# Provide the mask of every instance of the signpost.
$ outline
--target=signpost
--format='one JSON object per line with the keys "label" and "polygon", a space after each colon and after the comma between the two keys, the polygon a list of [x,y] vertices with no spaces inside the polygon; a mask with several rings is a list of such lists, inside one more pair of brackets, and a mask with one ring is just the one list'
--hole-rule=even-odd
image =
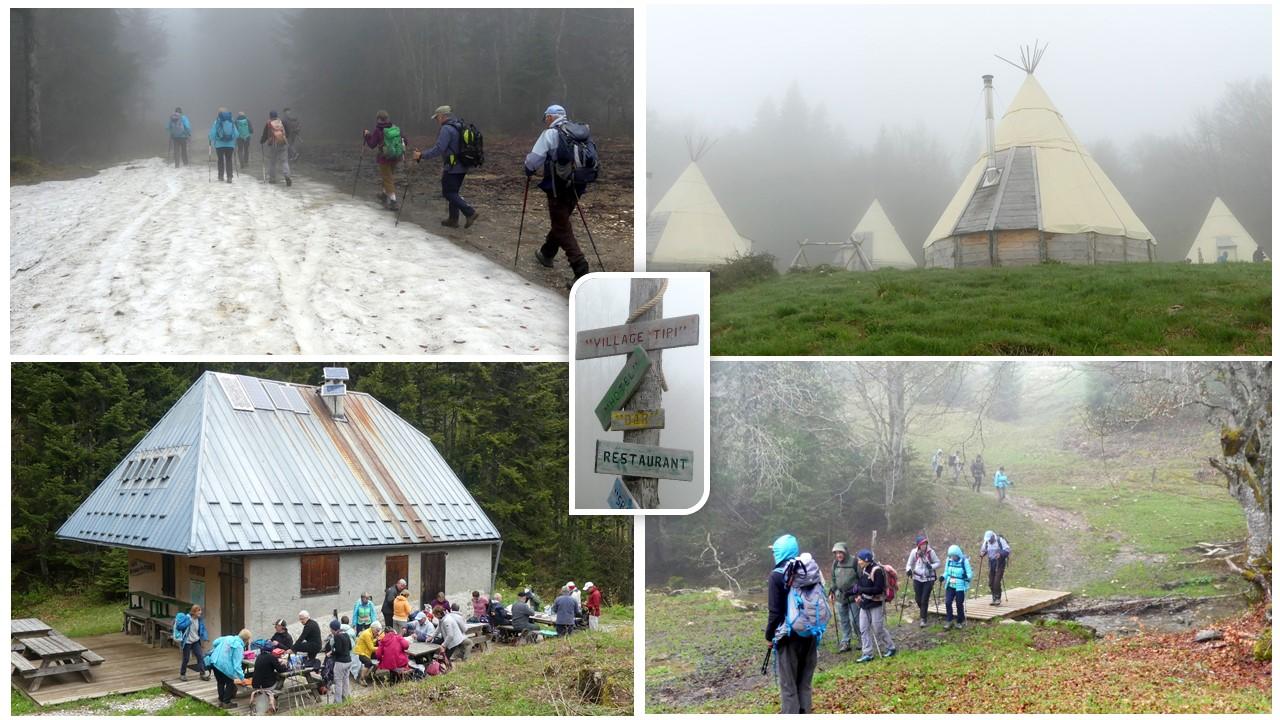
{"label": "signpost", "polygon": [[596,440],[595,471],[602,474],[618,474],[626,476],[652,478],[663,478],[691,482],[693,478],[693,452],[634,443]]}
{"label": "signpost", "polygon": [[608,429],[612,431],[623,431],[653,429],[663,429],[665,425],[665,411],[660,408],[649,410],[616,410],[611,413],[611,419]]}
{"label": "signpost", "polygon": [[637,508],[633,498],[620,477],[617,477],[608,498],[608,506],[612,509],[632,510]]}
{"label": "signpost", "polygon": [[613,412],[623,407],[639,387],[651,363],[647,353],[642,347],[636,346],[631,352],[625,364],[595,409],[595,413],[601,424],[602,429],[609,430]]}
{"label": "signpost", "polygon": [[669,318],[661,318],[654,320],[580,331],[576,334],[575,359],[587,359],[627,353],[637,346],[652,350],[698,345],[699,329],[699,316],[695,314]]}

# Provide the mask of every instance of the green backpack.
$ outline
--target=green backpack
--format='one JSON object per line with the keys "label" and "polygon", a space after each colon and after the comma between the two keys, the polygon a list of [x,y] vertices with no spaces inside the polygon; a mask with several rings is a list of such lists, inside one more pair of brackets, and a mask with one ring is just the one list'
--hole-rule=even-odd
{"label": "green backpack", "polygon": [[400,127],[393,125],[383,130],[383,140],[380,152],[383,157],[390,159],[400,159],[404,154],[404,142],[402,137]]}

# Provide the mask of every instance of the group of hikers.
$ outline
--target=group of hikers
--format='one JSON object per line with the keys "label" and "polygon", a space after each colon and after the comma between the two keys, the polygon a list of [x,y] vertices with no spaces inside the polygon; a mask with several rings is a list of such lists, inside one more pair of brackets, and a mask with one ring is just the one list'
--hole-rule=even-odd
{"label": "group of hikers", "polygon": [[[935,480],[940,480],[945,469],[950,471],[952,484],[958,483],[965,467],[960,449],[946,456],[942,448],[938,448],[932,457],[931,464],[934,474]],[[969,466],[969,471],[972,481],[972,491],[981,493],[981,487],[986,474],[986,466],[982,455],[978,454]],[[992,481],[997,493],[998,501],[1002,503],[1007,499],[1007,489],[1014,484],[1006,474],[1004,466],[999,466],[993,477]]]}
{"label": "group of hikers", "polygon": [[[328,622],[329,634],[324,636],[320,623],[305,610],[298,612],[297,634],[291,632],[286,619],[275,620],[270,638],[255,640],[249,628],[214,639],[206,653],[205,646],[209,640],[200,604],[174,617],[173,638],[181,648],[180,681],[186,681],[188,668],[195,668],[201,680],[216,680],[219,708],[234,708],[238,686],[250,686],[254,695],[266,695],[271,712],[289,671],[304,670],[319,671],[321,686],[335,704],[349,697],[353,681],[369,686],[379,670],[391,683],[449,673],[457,660],[466,660],[475,644],[466,626],[477,623],[487,625],[490,633],[509,628],[513,636],[527,642],[539,642],[544,635],[532,618],[543,610],[543,601],[530,587],[518,592],[516,603],[505,607],[498,592],[490,599],[478,590],[472,591],[467,615],[442,592],[416,610],[411,605],[405,579],[387,588],[381,608],[374,604],[371,593],[363,593],[348,615],[335,616]],[[553,614],[557,636],[567,636],[584,619],[589,629],[598,629],[602,599],[601,590],[589,581],[581,590],[570,580],[547,609]],[[414,642],[437,644],[435,654],[410,656],[410,647]],[[245,671],[251,657],[251,672]]]}
{"label": "group of hikers", "polygon": [[[545,193],[550,226],[542,245],[533,252],[537,262],[550,269],[562,250],[573,274],[573,283],[591,270],[572,227],[575,209],[587,226],[578,202],[599,175],[599,159],[588,125],[571,121],[563,105],[551,104],[543,113],[544,128],[522,164],[527,180],[541,171],[542,175],[537,187]],[[457,117],[450,105],[440,105],[431,116],[438,128],[435,144],[429,148],[409,149],[402,131],[385,110],[376,112],[373,128],[362,130],[362,152],[352,192],[354,196],[366,150],[373,150],[381,187],[378,198],[386,209],[398,212],[402,205],[396,189],[396,171],[409,158],[416,164],[439,158],[442,164],[441,194],[447,205],[447,216],[439,221],[443,227],[470,229],[481,213],[461,195],[467,173],[484,163],[483,137],[478,127]],[[231,183],[234,176],[234,158],[242,168],[248,164],[253,125],[243,111],[234,116],[225,108],[219,108],[208,133],[211,158],[216,153],[219,182]],[[287,187],[293,183],[289,162],[296,160],[301,131],[298,117],[287,107],[282,117],[272,109],[259,139],[264,163],[264,181],[275,184],[280,169]],[[167,126],[175,168],[189,164],[187,148],[192,132],[188,117],[177,106]],[[520,225],[522,231],[529,186],[527,181]]]}
{"label": "group of hikers", "polygon": [[[850,555],[846,542],[833,543],[830,587],[812,554],[801,552],[796,537],[785,533],[770,545],[775,563],[767,581],[768,615],[764,634],[769,648],[764,670],[772,656],[779,685],[783,713],[812,713],[812,679],[817,663],[818,649],[833,611],[837,620],[837,653],[851,652],[854,640],[861,650],[858,664],[895,656],[897,649],[886,623],[886,608],[898,594],[898,573],[892,566],[879,562],[869,548]],[[959,545],[951,544],[943,560],[921,533],[906,558],[904,567],[911,582],[921,628],[928,626],[929,604],[936,583],[942,582],[945,593],[945,630],[965,628],[965,595],[976,584],[971,561]],[[1009,542],[997,532],[988,529],[981,540],[978,557],[987,561],[992,606],[1000,606],[1003,598],[1003,580],[1011,552]]]}

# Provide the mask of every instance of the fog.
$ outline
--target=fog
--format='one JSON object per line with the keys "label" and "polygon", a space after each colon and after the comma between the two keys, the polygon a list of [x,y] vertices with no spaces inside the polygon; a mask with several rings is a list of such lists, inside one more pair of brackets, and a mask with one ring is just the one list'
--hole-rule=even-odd
{"label": "fog", "polygon": [[1263,248],[1270,246],[1270,8],[1254,6],[1048,6],[656,7],[649,9],[647,62],[649,205],[651,209],[689,161],[685,137],[704,138],[716,143],[699,163],[738,232],[754,240],[757,248],[789,262],[798,239],[841,241],[876,196],[919,261],[922,241],[983,146],[981,75],[993,73],[997,122],[1026,75],[994,55],[1017,60],[1020,45],[1050,44],[1035,75],[1072,128],[1156,236],[1159,260],[1181,260],[1215,196],[1220,194]]}

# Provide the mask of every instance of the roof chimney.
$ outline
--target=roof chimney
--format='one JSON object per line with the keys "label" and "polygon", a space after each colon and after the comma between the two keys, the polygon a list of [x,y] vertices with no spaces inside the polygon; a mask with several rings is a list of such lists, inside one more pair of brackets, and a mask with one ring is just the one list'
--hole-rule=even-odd
{"label": "roof chimney", "polygon": [[348,368],[336,367],[327,367],[323,369],[324,381],[319,391],[334,420],[346,421],[344,403],[346,392],[346,382],[349,378]]}
{"label": "roof chimney", "polygon": [[983,89],[985,109],[987,167],[983,175],[981,186],[988,187],[998,182],[1000,172],[996,165],[994,145],[993,80],[993,75],[988,74],[982,76],[984,85]]}

